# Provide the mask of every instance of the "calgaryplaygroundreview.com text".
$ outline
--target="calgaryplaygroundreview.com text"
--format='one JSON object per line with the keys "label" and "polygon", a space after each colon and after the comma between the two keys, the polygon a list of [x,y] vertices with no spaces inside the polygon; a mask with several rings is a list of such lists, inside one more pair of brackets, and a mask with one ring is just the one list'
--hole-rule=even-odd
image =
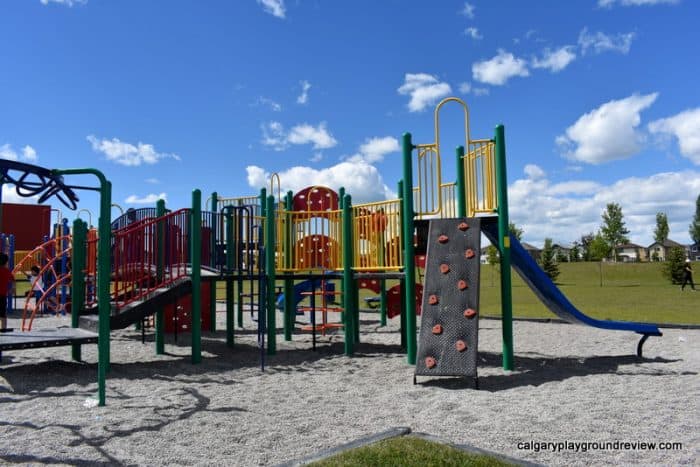
{"label": "calgaryplaygroundreview.com text", "polygon": [[547,442],[533,441],[519,442],[516,449],[538,452],[546,451],[557,452],[567,451],[580,452],[584,452],[597,450],[602,451],[615,451],[626,450],[653,451],[657,450],[678,451],[683,449],[682,443],[678,442],[659,442],[637,441],[617,441],[592,442],[582,441]]}

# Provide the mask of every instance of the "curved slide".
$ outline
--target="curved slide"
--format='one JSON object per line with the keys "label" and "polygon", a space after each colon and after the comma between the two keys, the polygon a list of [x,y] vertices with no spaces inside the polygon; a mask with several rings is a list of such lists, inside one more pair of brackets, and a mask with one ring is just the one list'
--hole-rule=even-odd
{"label": "curved slide", "polygon": [[[567,322],[583,324],[603,329],[613,330],[630,331],[644,335],[638,346],[637,352],[640,357],[642,346],[648,336],[662,336],[661,332],[655,324],[593,319],[578,310],[556,286],[514,236],[510,234],[511,250],[511,265],[539,298],[546,307],[556,315]],[[482,230],[493,244],[497,244],[498,235],[496,223],[482,223]]]}

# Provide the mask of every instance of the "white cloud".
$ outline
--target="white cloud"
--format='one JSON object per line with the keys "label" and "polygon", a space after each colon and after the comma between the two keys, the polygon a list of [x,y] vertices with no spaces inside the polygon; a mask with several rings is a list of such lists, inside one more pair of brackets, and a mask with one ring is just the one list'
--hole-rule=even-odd
{"label": "white cloud", "polygon": [[12,148],[11,144],[7,143],[0,146],[0,159],[4,159],[14,161],[19,161],[31,163],[36,162],[38,158],[35,150],[32,146],[28,145],[24,146],[19,154],[16,150]]}
{"label": "white cloud", "polygon": [[40,0],[41,5],[47,5],[51,3],[55,3],[60,5],[64,5],[70,7],[74,6],[75,5],[83,5],[87,4],[88,0]]}
{"label": "white cloud", "polygon": [[475,16],[474,12],[475,8],[475,6],[467,2],[466,1],[463,8],[460,12],[462,15],[472,20]]}
{"label": "white cloud", "polygon": [[396,138],[389,136],[384,137],[375,137],[367,139],[359,148],[359,152],[347,159],[350,162],[356,162],[363,161],[369,163],[381,162],[387,154],[398,152],[401,150],[401,146]]}
{"label": "white cloud", "polygon": [[608,51],[618,52],[624,54],[629,53],[632,41],[635,37],[635,33],[622,33],[615,35],[607,35],[602,32],[590,33],[586,27],[579,33],[578,43],[581,49],[581,53],[585,55],[590,50],[597,54]]}
{"label": "white cloud", "polygon": [[286,15],[286,9],[284,4],[284,0],[257,0],[257,3],[263,6],[263,10],[268,13],[276,17],[284,19]]}
{"label": "white cloud", "polygon": [[545,177],[546,173],[538,166],[534,164],[527,164],[524,168],[524,172],[529,179],[537,179]]}
{"label": "white cloud", "polygon": [[148,178],[144,180],[146,183],[153,184],[160,184],[161,182],[159,179],[155,178]]}
{"label": "white cloud", "polygon": [[472,88],[470,83],[468,82],[463,82],[459,84],[459,92],[463,94],[469,94]]}
{"label": "white cloud", "polygon": [[304,80],[300,82],[302,88],[302,92],[297,98],[297,103],[301,104],[303,105],[308,103],[308,92],[311,87],[311,85],[308,81]]}
{"label": "white cloud", "polygon": [[503,85],[511,78],[518,76],[523,77],[529,76],[529,72],[527,68],[527,64],[525,60],[515,57],[514,55],[503,50],[499,50],[497,55],[488,60],[477,62],[472,65],[472,73],[474,80],[484,83],[494,85]]}
{"label": "white cloud", "polygon": [[252,106],[260,106],[269,107],[272,111],[277,112],[282,111],[282,105],[269,98],[262,96],[260,96]]}
{"label": "white cloud", "polygon": [[646,246],[653,242],[653,233],[656,212],[667,212],[670,226],[670,238],[683,243],[689,242],[687,224],[695,208],[695,199],[700,191],[700,172],[692,171],[653,174],[647,177],[632,177],[619,180],[609,185],[603,185],[589,180],[571,180],[555,184],[545,177],[533,178],[529,176],[517,180],[509,186],[510,219],[524,230],[524,241],[541,245],[547,236],[558,241],[571,242],[590,232],[597,232],[602,222],[601,215],[607,203],[616,202],[621,205],[631,241]]}
{"label": "white cloud", "polygon": [[139,166],[143,164],[154,164],[163,159],[170,158],[180,161],[180,156],[173,153],[161,153],[157,152],[152,144],[147,144],[139,142],[135,145],[130,143],[123,142],[117,138],[107,139],[99,139],[93,135],[89,135],[86,139],[89,141],[94,151],[104,154],[107,159],[121,165],[130,166]]}
{"label": "white cloud", "polygon": [[483,35],[479,32],[478,28],[474,27],[469,27],[464,30],[464,34],[470,37],[475,40],[479,40],[483,39]]}
{"label": "white cloud", "polygon": [[261,142],[263,145],[271,147],[276,151],[281,151],[286,149],[291,144],[297,145],[312,144],[314,149],[326,149],[331,148],[337,145],[337,141],[327,129],[324,121],[315,126],[305,123],[297,125],[286,131],[283,125],[280,122],[272,121],[262,125],[263,138]]}
{"label": "white cloud", "polygon": [[639,151],[644,138],[642,134],[635,130],[640,124],[640,112],[650,106],[656,100],[658,92],[646,95],[635,95],[619,100],[610,101],[580,117],[573,125],[566,129],[565,134],[557,137],[556,142],[562,150],[565,157],[572,160],[593,164],[598,164],[615,160],[627,158]]}
{"label": "white cloud", "polygon": [[139,198],[137,195],[130,195],[123,201],[127,204],[154,204],[160,199],[167,201],[167,193],[154,194],[152,193]]}
{"label": "white cloud", "polygon": [[611,7],[618,3],[622,6],[647,6],[663,4],[676,4],[680,3],[680,0],[598,0],[598,7]]}
{"label": "white cloud", "polygon": [[547,69],[554,73],[561,71],[577,58],[573,46],[563,46],[555,50],[545,49],[541,59],[535,58],[532,62],[532,66],[535,68],[542,68]]}
{"label": "white cloud", "polygon": [[32,161],[32,162],[37,160],[37,156],[36,151],[33,147],[29,145],[25,145],[22,150],[23,158],[28,161]]}
{"label": "white cloud", "polygon": [[[280,177],[282,192],[290,190],[296,193],[305,187],[317,185],[327,186],[337,191],[340,187],[344,187],[347,193],[352,196],[354,204],[396,198],[396,194],[385,185],[381,175],[376,167],[363,161],[357,162],[342,162],[336,165],[322,169],[317,169],[302,166],[292,167],[278,173]],[[270,174],[260,167],[256,166],[247,166],[247,181],[252,188],[258,189],[269,185]]]}
{"label": "white cloud", "polygon": [[323,158],[324,157],[322,153],[321,152],[317,152],[308,160],[311,162],[320,162]]}
{"label": "white cloud", "polygon": [[285,131],[283,125],[279,122],[275,121],[271,121],[266,124],[262,124],[261,128],[263,135],[261,142],[263,145],[272,147],[276,151],[282,151],[288,147]]}
{"label": "white cloud", "polygon": [[409,111],[413,112],[422,111],[427,107],[435,103],[440,99],[449,95],[452,91],[450,85],[444,82],[440,82],[435,76],[425,73],[416,73],[418,74],[405,73],[405,83],[398,89],[398,93],[402,95],[410,95],[410,100],[408,105]]}
{"label": "white cloud", "polygon": [[316,127],[305,123],[292,127],[287,136],[288,143],[300,145],[313,143],[313,149],[326,149],[331,148],[338,144],[336,139],[327,131],[325,122],[322,122]]}
{"label": "white cloud", "polygon": [[[5,203],[30,204],[37,204],[39,196],[24,197],[17,194],[16,185],[4,184],[2,186],[2,202]],[[0,155],[1,153],[1,147],[0,149]]]}
{"label": "white cloud", "polygon": [[693,109],[687,110],[671,117],[657,120],[649,124],[648,128],[651,133],[665,135],[671,135],[677,138],[681,154],[690,160],[696,165],[700,165],[700,107]]}

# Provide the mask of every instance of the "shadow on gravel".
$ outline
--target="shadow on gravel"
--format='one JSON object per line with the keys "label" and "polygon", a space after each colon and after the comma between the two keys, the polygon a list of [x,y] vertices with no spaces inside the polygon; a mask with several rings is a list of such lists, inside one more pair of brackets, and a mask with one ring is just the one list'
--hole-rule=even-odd
{"label": "shadow on gravel", "polygon": [[[662,369],[642,369],[636,365],[650,363],[673,363],[680,360],[671,360],[658,357],[654,358],[639,358],[633,355],[609,356],[581,358],[554,358],[549,356],[534,354],[524,355],[520,354],[515,357],[516,370],[506,374],[479,376],[479,390],[494,392],[525,386],[537,386],[552,382],[562,381],[570,378],[601,374],[609,374],[640,375],[652,377],[663,376],[697,375],[697,372],[688,372],[666,371]],[[424,386],[433,386],[448,389],[462,389],[474,387],[472,378],[444,378],[419,382]],[[478,354],[480,366],[491,367],[499,367],[503,364],[501,354],[481,352]]]}

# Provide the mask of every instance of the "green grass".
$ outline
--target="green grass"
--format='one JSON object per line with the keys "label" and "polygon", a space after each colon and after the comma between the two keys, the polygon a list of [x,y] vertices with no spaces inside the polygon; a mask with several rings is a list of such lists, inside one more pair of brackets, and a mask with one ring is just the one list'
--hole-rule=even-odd
{"label": "green grass", "polygon": [[313,463],[308,465],[320,467],[363,466],[384,466],[388,467],[399,466],[414,467],[449,466],[472,466],[487,467],[508,466],[513,465],[489,456],[467,453],[446,445],[410,436],[403,436],[378,442],[368,446],[350,450],[322,461]]}
{"label": "green grass", "polygon": [[[581,262],[560,264],[559,287],[567,298],[584,313],[595,318],[656,323],[700,324],[700,293],[694,293],[687,288],[682,294],[679,286],[670,284],[661,274],[662,263],[600,263]],[[513,309],[515,317],[532,318],[556,318],[524,283],[517,274],[513,271]],[[500,316],[501,299],[499,278],[496,268],[490,265],[481,265],[480,303],[481,313],[486,316]],[[225,285],[221,281],[217,286],[217,299],[225,300]],[[373,296],[372,291],[360,290],[360,305],[364,306],[364,297]],[[398,282],[387,280],[387,289]]]}
{"label": "green grass", "polygon": [[[700,293],[695,293],[687,289],[681,293],[679,286],[670,284],[661,274],[662,263],[560,263],[561,273],[557,281],[560,289],[569,300],[584,313],[594,318],[659,323],[700,324],[700,316],[697,312],[700,302]],[[516,273],[513,273],[513,312],[516,317],[551,318],[556,317],[545,308],[535,295]],[[482,265],[481,275],[480,306],[482,315],[499,316],[501,303],[499,278],[494,266]]]}

